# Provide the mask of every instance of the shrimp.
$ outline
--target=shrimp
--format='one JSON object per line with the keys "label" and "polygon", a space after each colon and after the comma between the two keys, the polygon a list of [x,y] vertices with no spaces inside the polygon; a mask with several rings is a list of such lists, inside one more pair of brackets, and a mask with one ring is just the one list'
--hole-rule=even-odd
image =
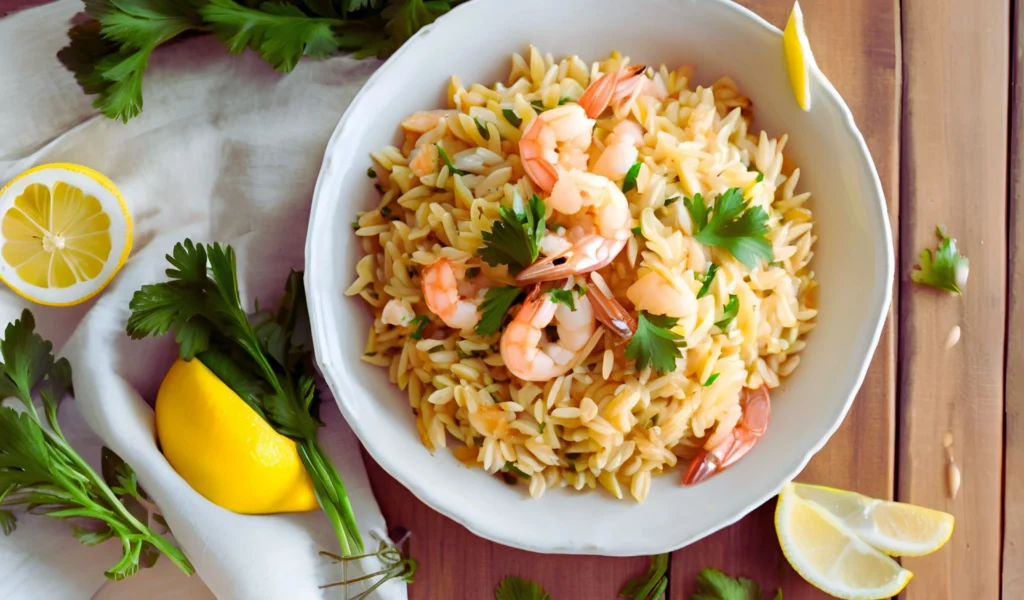
{"label": "shrimp", "polygon": [[604,325],[613,333],[624,340],[630,339],[637,329],[637,323],[630,313],[613,297],[609,295],[599,286],[592,283],[587,288],[586,296],[593,308],[596,319]]}
{"label": "shrimp", "polygon": [[585,111],[587,116],[592,119],[596,119],[608,106],[614,102],[628,101],[635,98],[637,94],[647,88],[642,85],[646,79],[643,75],[647,68],[642,65],[635,66],[606,73],[589,85],[577,102]]}
{"label": "shrimp", "polygon": [[586,170],[588,159],[587,150],[591,144],[594,121],[589,119],[581,106],[573,104],[568,104],[540,113],[531,123],[519,142],[519,151],[524,171],[537,186],[546,193],[550,193],[559,177],[559,172],[557,168]]}
{"label": "shrimp", "polygon": [[424,177],[436,171],[439,159],[439,153],[435,144],[428,144],[415,149],[412,153],[409,165],[414,174],[418,177]]}
{"label": "shrimp", "polygon": [[[461,330],[474,328],[480,319],[479,306],[483,299],[483,290],[473,282],[464,280],[465,265],[455,265],[449,259],[441,257],[424,269],[421,277],[424,299],[428,309],[437,315],[447,326]],[[462,296],[471,294],[470,298]],[[457,267],[462,271],[458,274]]]}
{"label": "shrimp", "polygon": [[[528,381],[547,381],[567,372],[579,353],[596,330],[594,310],[586,295],[575,300],[575,312],[565,305],[553,303],[548,294],[541,292],[537,285],[522,306],[516,316],[502,334],[499,344],[501,357],[509,371],[518,378]],[[545,329],[555,321],[558,341],[550,341]],[[571,289],[574,280],[570,278],[562,289]]]}
{"label": "shrimp", "polygon": [[740,403],[742,411],[741,419],[730,433],[713,447],[702,451],[692,461],[682,481],[685,486],[698,483],[729,467],[748,453],[764,435],[770,422],[771,415],[768,388],[763,385],[757,389],[744,388],[741,393]]}
{"label": "shrimp", "polygon": [[[563,174],[556,184],[547,200],[547,204],[554,212],[571,217],[572,225],[568,227],[565,237],[571,244],[558,253],[550,255],[521,271],[516,278],[518,283],[525,284],[564,279],[571,275],[587,273],[602,268],[611,262],[625,246],[630,236],[631,216],[627,200],[617,185],[606,178],[582,171],[572,170]],[[546,243],[541,246],[548,248],[556,247],[560,244]]]}
{"label": "shrimp", "polygon": [[606,147],[595,163],[591,171],[595,174],[603,176],[613,181],[622,180],[632,166],[637,160],[639,153],[637,147],[643,143],[644,129],[637,123],[630,120],[623,120],[615,126],[606,139]]}
{"label": "shrimp", "polygon": [[677,318],[684,318],[696,313],[698,306],[696,295],[684,282],[679,281],[677,277],[665,272],[646,269],[641,269],[642,274],[626,291],[626,296],[634,305],[637,310]]}

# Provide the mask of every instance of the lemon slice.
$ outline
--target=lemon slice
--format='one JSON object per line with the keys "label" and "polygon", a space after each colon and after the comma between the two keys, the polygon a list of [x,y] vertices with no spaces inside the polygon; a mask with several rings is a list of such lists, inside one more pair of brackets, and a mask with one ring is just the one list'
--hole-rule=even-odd
{"label": "lemon slice", "polygon": [[851,531],[865,542],[887,554],[895,556],[921,556],[938,550],[950,539],[954,526],[954,517],[948,513],[904,503],[874,499],[857,493],[821,486],[793,484],[793,491],[802,499],[816,504],[836,517]]}
{"label": "lemon slice", "polygon": [[803,15],[799,3],[795,2],[783,34],[784,52],[790,81],[795,97],[800,108],[806,111],[811,108],[811,100],[809,80],[809,67],[814,64],[814,59],[804,27]]}
{"label": "lemon slice", "polygon": [[111,280],[127,259],[132,243],[132,221],[121,194],[107,177],[91,169],[78,165],[61,163],[38,166],[19,175],[0,190],[0,235],[0,278],[18,294],[33,302],[53,306],[65,306],[80,303],[95,295]]}
{"label": "lemon slice", "polygon": [[841,520],[817,503],[802,498],[797,492],[795,484],[788,484],[779,495],[775,518],[776,528],[783,554],[798,573],[814,586],[836,597],[853,600],[873,600],[892,597],[902,591],[912,578],[912,573],[899,565],[896,561],[869,545],[850,530]]}

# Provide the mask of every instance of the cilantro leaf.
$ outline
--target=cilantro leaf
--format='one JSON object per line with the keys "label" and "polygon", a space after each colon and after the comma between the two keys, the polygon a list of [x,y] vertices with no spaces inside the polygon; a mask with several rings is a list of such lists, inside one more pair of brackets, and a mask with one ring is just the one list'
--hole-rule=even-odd
{"label": "cilantro leaf", "polygon": [[503,117],[513,126],[518,128],[522,124],[522,120],[512,109],[506,108],[502,110]]}
{"label": "cilantro leaf", "polygon": [[406,325],[411,326],[415,325],[415,329],[410,336],[413,340],[421,340],[422,338],[424,328],[430,323],[430,318],[426,315],[417,315]]}
{"label": "cilantro leaf", "polygon": [[622,187],[622,191],[625,193],[637,188],[637,177],[643,163],[640,161],[636,161],[626,173]]}
{"label": "cilantro leaf", "polygon": [[705,296],[709,291],[718,269],[718,265],[711,263],[704,274],[695,274],[696,279],[702,282],[702,286],[697,294],[696,298],[699,299]]}
{"label": "cilantro leaf", "polygon": [[475,328],[475,332],[480,335],[492,335],[501,329],[505,316],[513,305],[526,294],[520,288],[508,286],[506,287],[495,287],[488,289],[480,306],[481,317]]}
{"label": "cilantro leaf", "polygon": [[928,249],[923,250],[920,259],[920,265],[915,266],[911,273],[912,281],[960,295],[968,277],[969,271],[969,259],[959,253],[955,239],[947,237],[941,228],[937,228],[936,233],[940,241],[939,245],[934,254]]}
{"label": "cilantro leaf", "polygon": [[676,359],[682,356],[680,349],[686,346],[684,337],[669,330],[676,325],[678,319],[660,315],[654,315],[641,311],[637,323],[637,329],[627,345],[625,352],[626,358],[635,361],[637,369],[644,369],[651,364],[660,375],[674,370],[676,365]]}
{"label": "cilantro leaf", "polygon": [[551,288],[548,292],[551,301],[556,304],[561,304],[569,307],[571,311],[576,311],[575,301],[572,289],[567,290],[559,288]]}
{"label": "cilantro leaf", "polygon": [[723,309],[723,318],[713,324],[724,332],[728,330],[729,326],[738,314],[739,304],[737,295],[730,295],[729,299]]}
{"label": "cilantro leaf", "polygon": [[525,207],[518,194],[514,197],[512,210],[503,207],[499,208],[500,219],[494,223],[491,231],[482,233],[484,243],[478,253],[489,266],[496,266],[503,264],[508,265],[510,273],[515,274],[534,262],[539,255],[540,241],[546,232],[545,219],[545,206],[543,200],[535,193]]}
{"label": "cilantro leaf", "polygon": [[659,600],[663,598],[668,584],[667,572],[669,564],[669,553],[656,555],[651,557],[651,565],[646,573],[628,581],[620,590],[618,596],[630,598],[634,600]]}
{"label": "cilantro leaf", "polygon": [[505,576],[495,590],[495,600],[551,600],[551,596],[537,583],[515,576]]}
{"label": "cilantro leaf", "polygon": [[774,257],[771,243],[764,236],[770,231],[767,225],[768,215],[761,206],[747,210],[750,201],[744,201],[742,193],[738,188],[730,188],[717,198],[710,218],[702,200],[695,196],[693,203],[686,202],[696,229],[695,239],[705,245],[721,247],[729,251],[738,260],[748,267],[755,267],[758,257],[770,263]]}
{"label": "cilantro leaf", "polygon": [[696,593],[692,594],[689,600],[761,600],[762,596],[761,588],[754,582],[745,578],[732,578],[713,568],[705,568],[698,575],[696,581]]}
{"label": "cilantro leaf", "polygon": [[458,175],[462,176],[468,174],[468,172],[455,168],[450,158],[439,142],[436,146],[440,157],[445,165],[453,175]]}
{"label": "cilantro leaf", "polygon": [[716,372],[711,374],[706,381],[702,383],[702,387],[707,387],[711,386],[714,382],[718,378],[720,374]]}

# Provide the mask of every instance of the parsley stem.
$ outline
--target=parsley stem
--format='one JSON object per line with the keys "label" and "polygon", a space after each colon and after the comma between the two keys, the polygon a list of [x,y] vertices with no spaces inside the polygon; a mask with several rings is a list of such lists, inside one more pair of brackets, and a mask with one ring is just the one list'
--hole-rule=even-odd
{"label": "parsley stem", "polygon": [[309,438],[296,442],[299,453],[305,467],[313,480],[315,493],[322,508],[330,520],[338,539],[342,555],[349,555],[363,552],[364,547],[350,502],[339,474],[331,462],[327,459],[324,451],[315,438]]}

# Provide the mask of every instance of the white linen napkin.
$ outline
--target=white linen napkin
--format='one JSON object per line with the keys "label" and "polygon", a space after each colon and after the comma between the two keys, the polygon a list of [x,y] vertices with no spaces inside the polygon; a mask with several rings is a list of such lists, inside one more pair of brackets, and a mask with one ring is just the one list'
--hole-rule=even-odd
{"label": "white linen napkin", "polygon": [[[144,81],[145,110],[126,125],[97,115],[68,72],[56,60],[55,53],[65,42],[69,19],[82,8],[79,0],[63,0],[0,20],[0,37],[8,49],[0,63],[0,183],[33,166],[53,162],[81,163],[108,175],[121,189],[135,222],[134,249],[122,271],[98,298],[74,309],[31,306],[40,330],[73,365],[76,402],[62,407],[62,419],[81,453],[96,464],[101,443],[112,448],[135,469],[143,487],[159,505],[176,538],[211,592],[221,599],[309,599],[346,597],[341,590],[321,591],[318,585],[343,579],[342,568],[317,555],[319,550],[337,550],[334,532],[321,512],[268,516],[242,516],[217,507],[193,491],[166,462],[156,447],[151,402],[176,352],[173,339],[130,341],[124,333],[130,297],[141,285],[165,279],[166,253],[183,238],[231,243],[238,254],[239,276],[247,309],[257,296],[266,307],[277,301],[290,268],[301,269],[309,205],[326,142],[346,106],[378,63],[344,58],[302,62],[290,76],[275,73],[252,52],[233,57],[212,37],[194,38],[156,52]],[[26,517],[11,538],[0,538],[0,598],[88,599],[104,582],[102,571],[116,561],[119,548],[114,540],[96,548],[81,547],[71,536],[68,524],[40,517]],[[321,439],[342,475],[368,549],[376,549],[374,535],[385,536],[385,523],[372,494],[355,437],[343,421],[332,398],[325,395]],[[159,574],[147,577],[151,589],[125,593],[130,581],[107,586],[94,597],[208,597],[195,580],[179,588],[168,561],[162,559]],[[5,289],[0,294],[0,322],[16,319],[26,302]],[[407,597],[405,585],[394,581],[382,587],[377,598],[399,600]],[[380,569],[374,558],[349,566],[347,576]],[[82,418],[100,438],[90,436]],[[350,595],[364,589],[351,585]]]}

